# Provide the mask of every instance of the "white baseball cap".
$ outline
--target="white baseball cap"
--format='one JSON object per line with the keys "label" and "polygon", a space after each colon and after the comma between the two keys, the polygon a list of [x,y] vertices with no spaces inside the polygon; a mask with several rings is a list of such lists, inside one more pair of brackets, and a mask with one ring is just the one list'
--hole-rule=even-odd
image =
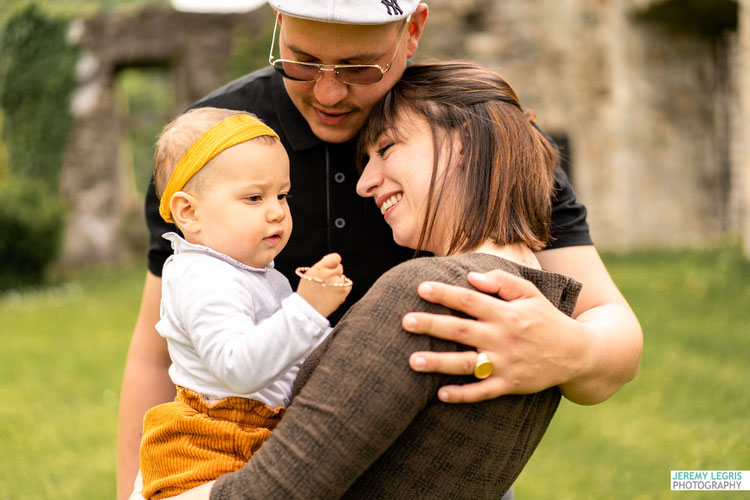
{"label": "white baseball cap", "polygon": [[269,5],[279,13],[293,17],[323,22],[347,24],[361,24],[366,25],[385,24],[405,19],[414,12],[419,4],[419,0],[268,0]]}

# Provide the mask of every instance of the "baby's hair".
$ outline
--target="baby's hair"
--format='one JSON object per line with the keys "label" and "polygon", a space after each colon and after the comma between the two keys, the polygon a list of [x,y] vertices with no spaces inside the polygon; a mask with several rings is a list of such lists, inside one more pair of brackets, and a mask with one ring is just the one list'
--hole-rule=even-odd
{"label": "baby's hair", "polygon": [[[402,78],[374,108],[360,135],[358,163],[361,169],[368,160],[366,148],[376,142],[387,130],[398,140],[402,127],[408,127],[411,116],[422,117],[428,121],[433,134],[434,163],[427,201],[427,208],[417,246],[417,251],[430,235],[446,191],[454,195],[450,202],[457,215],[448,244],[448,254],[472,250],[488,239],[500,245],[522,242],[534,250],[542,250],[550,237],[551,201],[554,189],[554,174],[557,157],[557,151],[528,120],[513,89],[497,74],[471,63],[417,64],[407,67]],[[456,163],[455,168],[447,168],[441,179],[436,176],[442,142],[446,139],[446,132],[459,152],[450,152],[447,164]]]}
{"label": "baby's hair", "polygon": [[[180,115],[164,127],[160,136],[156,143],[154,159],[154,180],[157,196],[161,197],[178,162],[196,140],[212,127],[228,117],[240,114],[251,114],[243,111],[211,107],[203,107],[190,110]],[[189,180],[183,189],[197,195],[205,183],[211,169],[207,167],[211,164],[211,160],[200,171]],[[258,140],[268,144],[275,142],[276,138],[269,136],[261,136],[251,140]]]}

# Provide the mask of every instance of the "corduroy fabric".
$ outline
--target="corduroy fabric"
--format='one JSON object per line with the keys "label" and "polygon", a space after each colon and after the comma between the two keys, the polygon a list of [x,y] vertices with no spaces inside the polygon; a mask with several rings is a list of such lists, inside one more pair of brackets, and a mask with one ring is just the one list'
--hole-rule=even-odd
{"label": "corduroy fabric", "polygon": [[210,403],[194,391],[178,386],[176,400],[151,408],[144,417],[144,430],[140,456],[140,466],[143,478],[143,496],[147,499],[159,499],[173,496],[215,479],[224,474],[240,469],[261,446],[279,422],[285,411],[283,407],[272,409],[262,402],[238,397],[231,397]]}

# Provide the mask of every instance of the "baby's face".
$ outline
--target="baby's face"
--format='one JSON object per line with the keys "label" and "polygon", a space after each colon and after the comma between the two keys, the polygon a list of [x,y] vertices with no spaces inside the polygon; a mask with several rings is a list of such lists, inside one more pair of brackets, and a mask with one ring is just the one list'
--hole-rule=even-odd
{"label": "baby's face", "polygon": [[212,160],[210,166],[213,171],[207,184],[201,189],[196,208],[200,223],[200,230],[196,235],[195,242],[225,254],[246,265],[261,268],[269,264],[281,251],[289,240],[292,228],[292,222],[287,197],[290,187],[288,155],[278,140],[271,145],[258,141],[247,141],[225,150]]}

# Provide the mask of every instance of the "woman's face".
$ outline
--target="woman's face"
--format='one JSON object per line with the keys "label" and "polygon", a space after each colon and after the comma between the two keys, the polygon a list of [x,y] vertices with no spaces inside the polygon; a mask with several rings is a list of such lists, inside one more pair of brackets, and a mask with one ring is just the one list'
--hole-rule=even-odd
{"label": "woman's face", "polygon": [[[367,147],[369,159],[357,185],[357,193],[363,197],[372,197],[392,230],[394,240],[398,245],[416,249],[424,221],[434,159],[433,148],[433,135],[426,119],[410,112],[398,120],[398,141],[391,130],[386,130],[375,142]],[[445,223],[447,218],[445,211],[449,208],[449,204],[441,204],[441,208],[431,234],[427,234],[421,249],[443,256],[448,245],[446,238],[449,233]],[[435,190],[439,191],[438,187],[444,168],[442,160],[448,155],[441,151],[441,163],[438,167]]]}

